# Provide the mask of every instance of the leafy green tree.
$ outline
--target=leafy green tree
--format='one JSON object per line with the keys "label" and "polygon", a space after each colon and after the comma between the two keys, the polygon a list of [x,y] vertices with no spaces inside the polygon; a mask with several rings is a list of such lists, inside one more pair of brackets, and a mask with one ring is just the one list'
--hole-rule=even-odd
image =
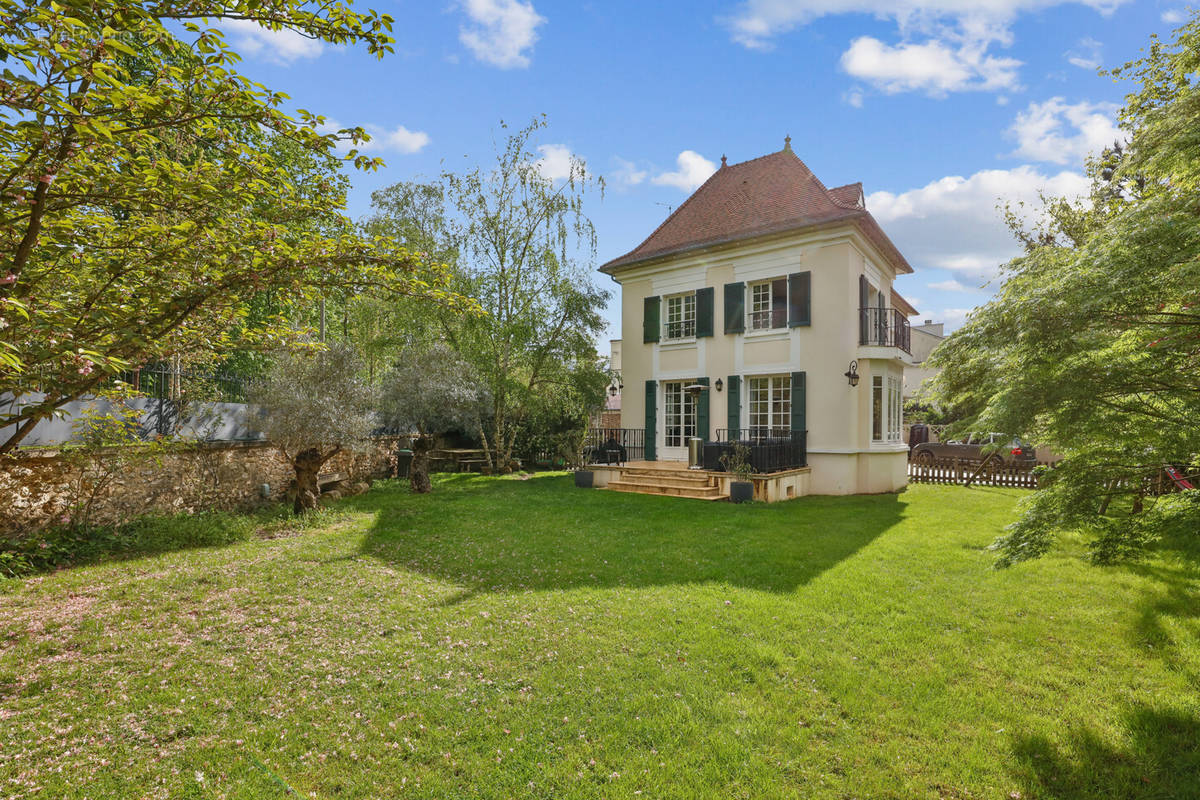
{"label": "leafy green tree", "polygon": [[[0,0],[0,356],[0,394],[46,393],[43,398],[0,416],[16,432],[0,445],[0,453],[10,451],[41,420],[67,402],[98,390],[116,371],[170,355],[232,346],[232,335],[252,329],[259,342],[276,342],[293,334],[283,314],[260,326],[243,326],[251,298],[268,292],[288,304],[313,305],[317,296],[339,286],[362,292],[416,296],[452,304],[458,299],[446,290],[446,274],[391,242],[366,238],[342,214],[345,188],[329,175],[337,140],[364,141],[361,129],[318,135],[323,118],[302,110],[285,114],[285,97],[238,74],[238,57],[208,23],[235,18],[337,44],[362,45],[379,57],[391,51],[390,17],[335,1],[314,6],[294,0],[232,0],[226,3],[133,0],[120,4],[81,0]],[[351,150],[344,158],[358,168],[374,169],[380,162]]]}
{"label": "leafy green tree", "polygon": [[1082,530],[1092,537],[1094,559],[1104,561],[1135,555],[1162,530],[1188,522],[1193,531],[1200,528],[1200,492],[1147,509],[1164,465],[1172,465],[1195,477],[1200,471],[1200,124],[1200,17],[1194,16],[1167,46],[1154,38],[1145,56],[1113,71],[1138,82],[1119,118],[1131,138],[1088,164],[1093,181],[1091,196],[1084,201],[1050,200],[1040,221],[1028,228],[1009,216],[1025,252],[1006,266],[1006,280],[996,299],[972,314],[966,325],[938,348],[931,361],[943,370],[937,382],[942,401],[967,414],[955,430],[1000,430],[1047,444],[1064,455],[1063,463],[1045,476],[1042,487],[1024,504],[1022,516],[997,543],[1003,565],[1045,554],[1058,530]]}
{"label": "leafy green tree", "polygon": [[545,123],[537,120],[507,137],[493,168],[442,175],[451,214],[447,225],[458,260],[454,288],[480,303],[483,314],[443,320],[447,341],[475,367],[490,392],[492,406],[483,436],[491,468],[505,470],[511,463],[520,424],[545,393],[568,382],[575,365],[588,362],[599,364],[594,342],[604,328],[600,312],[610,295],[591,284],[589,269],[596,242],[594,226],[583,210],[588,191],[602,188],[602,183],[589,173],[583,161],[572,155],[567,176],[555,179],[542,173],[532,140]]}

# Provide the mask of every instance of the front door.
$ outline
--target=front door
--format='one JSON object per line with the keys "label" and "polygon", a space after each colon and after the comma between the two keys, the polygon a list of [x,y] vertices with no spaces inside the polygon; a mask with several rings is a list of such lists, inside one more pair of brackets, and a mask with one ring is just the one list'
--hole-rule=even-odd
{"label": "front door", "polygon": [[697,425],[697,398],[685,391],[684,387],[688,385],[687,381],[663,382],[664,394],[664,439],[661,459],[666,460],[687,461],[687,439],[696,435]]}

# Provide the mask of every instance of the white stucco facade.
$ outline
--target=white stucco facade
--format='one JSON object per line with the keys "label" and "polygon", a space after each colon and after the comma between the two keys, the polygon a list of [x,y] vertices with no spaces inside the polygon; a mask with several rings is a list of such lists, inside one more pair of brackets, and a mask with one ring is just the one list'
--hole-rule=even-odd
{"label": "white stucco facade", "polygon": [[[666,385],[708,379],[708,429],[696,433],[708,441],[729,425],[730,387],[736,384],[739,426],[749,425],[749,378],[805,374],[805,390],[792,401],[804,403],[809,473],[804,493],[821,494],[879,493],[900,490],[907,482],[907,448],[901,437],[900,412],[888,404],[899,404],[905,368],[913,360],[901,347],[860,345],[860,276],[865,276],[874,305],[887,302],[897,272],[855,225],[843,224],[691,250],[619,269],[612,277],[622,286],[621,374],[624,387],[621,410],[623,428],[646,428],[649,391],[653,391],[655,452],[660,459],[679,459],[684,455],[665,441]],[[810,275],[810,319],[803,325],[725,334],[722,290],[728,284],[778,280],[804,271]],[[715,290],[712,335],[644,342],[643,329],[646,298],[664,298],[709,287]],[[844,373],[857,361],[858,385],[852,387]],[[884,390],[882,415],[877,404],[876,385]]]}

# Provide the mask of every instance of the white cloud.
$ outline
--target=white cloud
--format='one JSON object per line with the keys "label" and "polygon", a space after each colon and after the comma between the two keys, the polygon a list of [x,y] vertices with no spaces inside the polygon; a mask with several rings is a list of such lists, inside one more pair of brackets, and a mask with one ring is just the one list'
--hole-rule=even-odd
{"label": "white cloud", "polygon": [[1101,59],[1102,43],[1092,37],[1085,37],[1079,41],[1075,48],[1064,55],[1070,64],[1088,70],[1097,70],[1101,65]]}
{"label": "white cloud", "polygon": [[761,49],[770,47],[773,39],[824,16],[848,14],[868,14],[880,19],[894,19],[903,34],[913,31],[927,31],[951,21],[965,33],[1003,40],[1007,39],[1007,27],[1019,14],[1068,3],[1085,5],[1107,15],[1129,0],[744,0],[732,17],[724,19],[735,41],[748,47]]}
{"label": "white cloud", "polygon": [[941,291],[964,292],[974,292],[979,291],[978,287],[967,286],[955,279],[947,279],[949,280],[934,282],[927,284],[928,288]]}
{"label": "white cloud", "polygon": [[1032,103],[1018,115],[1008,131],[1009,136],[1016,139],[1018,146],[1012,155],[1042,162],[1081,165],[1087,156],[1126,138],[1113,121],[1119,106],[1112,103],[1066,103],[1062,97],[1054,97],[1042,103]]}
{"label": "white cloud", "polygon": [[751,49],[770,50],[776,38],[826,15],[864,14],[895,22],[899,36],[897,43],[887,43],[870,36],[856,38],[842,57],[842,67],[849,73],[868,81],[887,92],[921,90],[940,97],[950,91],[1016,89],[1021,62],[988,54],[993,45],[1008,46],[1012,44],[1011,26],[1020,14],[1063,4],[1083,4],[1106,15],[1129,0],[744,0],[732,15],[723,20],[735,41]]}
{"label": "white cloud", "polygon": [[271,62],[285,66],[301,58],[316,58],[322,54],[324,47],[323,41],[308,38],[292,30],[284,29],[278,31],[265,28],[253,21],[231,19],[220,21],[219,27],[230,39],[235,50],[245,57],[260,57]]}
{"label": "white cloud", "polygon": [[1187,17],[1186,13],[1181,9],[1171,9],[1161,13],[1161,19],[1164,23],[1173,24],[1180,24],[1186,21]]}
{"label": "white cloud", "polygon": [[948,308],[933,313],[932,318],[945,324],[945,329],[951,331],[960,327],[964,324],[968,315],[976,309],[973,308]]}
{"label": "white cloud", "polygon": [[862,108],[864,100],[863,92],[856,88],[846,93],[844,96],[845,101],[851,106],[855,108]]}
{"label": "white cloud", "polygon": [[677,158],[678,169],[673,172],[664,172],[654,177],[651,182],[656,185],[673,186],[685,191],[693,191],[706,181],[716,169],[716,164],[692,150],[685,150],[680,153]]}
{"label": "white cloud", "polygon": [[543,176],[551,180],[563,180],[571,176],[573,154],[568,146],[560,144],[544,144],[537,147],[542,156],[535,164]]}
{"label": "white cloud", "polygon": [[[371,136],[371,140],[356,147],[361,152],[380,152],[389,151],[404,154],[412,154],[418,152],[430,143],[431,138],[427,133],[420,131],[411,131],[402,124],[390,130],[378,125],[364,124],[360,126]],[[317,132],[326,135],[334,133],[346,127],[335,119],[326,118],[326,122],[316,127]],[[351,143],[343,141],[338,143],[338,149],[345,151],[354,147]]]}
{"label": "white cloud", "polygon": [[639,169],[634,162],[628,161],[619,157],[615,157],[614,161],[617,165],[617,169],[612,173],[612,177],[618,186],[632,187],[643,183],[648,176],[648,171],[644,169]]}
{"label": "white cloud", "polygon": [[865,204],[917,270],[930,267],[950,270],[967,282],[979,285],[997,276],[1000,266],[1018,254],[1019,248],[1005,224],[999,206],[1024,202],[1031,209],[1039,209],[1039,191],[1048,195],[1077,197],[1087,194],[1088,180],[1081,174],[1067,170],[1049,176],[1029,165],[1009,170],[984,170],[967,177],[949,176],[898,194],[882,191],[869,194]]}
{"label": "white cloud", "polygon": [[504,69],[528,67],[530,63],[529,52],[538,38],[537,28],[547,20],[538,14],[531,3],[518,0],[464,0],[462,7],[473,24],[460,27],[460,41],[481,61]]}
{"label": "white cloud", "polygon": [[841,59],[841,68],[852,76],[868,82],[889,94],[917,90],[939,97],[953,91],[1010,89],[1017,87],[1017,71],[1022,62],[1009,58],[999,58],[986,55],[985,48],[973,43],[965,43],[956,47],[935,39],[919,44],[905,42],[894,47],[872,37],[865,36],[854,40]]}

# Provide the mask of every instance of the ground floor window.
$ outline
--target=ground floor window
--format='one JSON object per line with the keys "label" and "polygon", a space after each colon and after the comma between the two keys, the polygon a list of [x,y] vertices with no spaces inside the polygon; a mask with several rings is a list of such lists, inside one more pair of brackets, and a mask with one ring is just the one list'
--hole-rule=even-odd
{"label": "ground floor window", "polygon": [[685,447],[688,438],[696,435],[696,398],[685,391],[686,381],[664,382],[665,418],[664,423],[664,447]]}
{"label": "ground floor window", "polygon": [[901,379],[895,376],[883,376],[877,375],[872,377],[872,442],[897,442],[902,440],[902,390]]}
{"label": "ground floor window", "polygon": [[747,380],[748,391],[749,429],[753,435],[771,435],[772,431],[777,432],[785,432],[790,430],[791,418],[791,380],[789,375],[752,377]]}

